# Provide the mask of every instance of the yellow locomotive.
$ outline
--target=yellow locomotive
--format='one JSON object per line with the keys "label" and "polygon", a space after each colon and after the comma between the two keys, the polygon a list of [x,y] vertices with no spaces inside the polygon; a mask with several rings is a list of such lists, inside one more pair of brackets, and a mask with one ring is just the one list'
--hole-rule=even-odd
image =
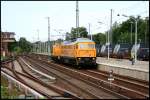
{"label": "yellow locomotive", "polygon": [[51,56],[53,60],[62,62],[67,63],[69,63],[74,64],[78,66],[79,65],[85,64],[92,65],[96,65],[96,55],[95,42],[91,40],[90,40],[87,38],[77,38],[77,39],[70,41],[64,41],[63,43],[59,44],[57,44],[53,45],[52,56]]}

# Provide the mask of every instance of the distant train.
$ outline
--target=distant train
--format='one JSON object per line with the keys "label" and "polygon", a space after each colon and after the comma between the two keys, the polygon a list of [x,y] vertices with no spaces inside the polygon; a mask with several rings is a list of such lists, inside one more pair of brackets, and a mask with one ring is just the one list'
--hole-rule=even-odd
{"label": "distant train", "polygon": [[114,49],[113,50],[112,56],[113,58],[126,59],[130,59],[131,57],[130,58],[131,54],[132,45],[131,44],[123,43],[121,44],[116,44]]}
{"label": "distant train", "polygon": [[86,65],[84,64],[91,65],[96,65],[96,53],[95,42],[91,40],[90,40],[87,38],[78,38],[76,39],[75,39],[71,41],[64,41],[63,43],[59,44],[57,44],[53,45],[52,50],[52,56],[51,56],[53,60],[66,63],[70,63],[75,65],[79,67],[81,66],[79,65]]}
{"label": "distant train", "polygon": [[145,60],[148,61],[149,59],[149,45],[145,45],[144,43],[141,43],[139,49],[137,53],[137,59],[141,60]]}
{"label": "distant train", "polygon": [[[135,46],[136,45],[132,45],[127,43],[121,43],[123,44],[110,45],[109,48],[109,54],[111,58],[126,59],[130,59],[131,57],[131,51],[134,52]],[[137,59],[142,60],[149,60],[149,49],[148,45],[146,45],[142,43],[138,44],[137,45]],[[108,46],[104,44],[105,45],[100,45],[96,44],[96,46],[97,56],[102,57],[107,57],[108,55]]]}

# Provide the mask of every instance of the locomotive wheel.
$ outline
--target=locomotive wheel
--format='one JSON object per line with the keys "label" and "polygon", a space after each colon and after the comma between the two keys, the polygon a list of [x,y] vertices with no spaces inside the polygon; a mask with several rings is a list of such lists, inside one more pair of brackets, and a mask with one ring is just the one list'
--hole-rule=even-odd
{"label": "locomotive wheel", "polygon": [[80,67],[78,60],[76,60],[76,65],[78,69],[81,69],[81,65]]}
{"label": "locomotive wheel", "polygon": [[81,66],[78,65],[77,68],[80,69],[81,69]]}
{"label": "locomotive wheel", "polygon": [[75,62],[78,67],[79,63],[77,59],[76,58],[76,62]]}

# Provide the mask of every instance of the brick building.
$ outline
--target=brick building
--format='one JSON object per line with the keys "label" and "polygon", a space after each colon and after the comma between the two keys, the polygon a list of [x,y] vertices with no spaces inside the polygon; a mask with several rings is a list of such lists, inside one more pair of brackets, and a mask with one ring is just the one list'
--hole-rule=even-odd
{"label": "brick building", "polygon": [[13,32],[1,32],[1,56],[9,56],[10,54],[10,52],[8,50],[8,44],[11,42],[15,42],[15,38],[14,37],[15,33]]}

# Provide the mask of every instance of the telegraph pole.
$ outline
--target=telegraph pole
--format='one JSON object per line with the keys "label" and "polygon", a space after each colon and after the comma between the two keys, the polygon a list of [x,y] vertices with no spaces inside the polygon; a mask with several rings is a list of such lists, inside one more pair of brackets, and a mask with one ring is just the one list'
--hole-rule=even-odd
{"label": "telegraph pole", "polygon": [[37,39],[39,42],[39,29],[37,29],[38,36]]}
{"label": "telegraph pole", "polygon": [[145,37],[145,44],[147,44],[147,42],[146,39],[147,41],[146,36],[148,31],[147,27],[148,28],[147,24],[148,26],[148,17],[146,17],[145,22],[146,20],[146,24]]}
{"label": "telegraph pole", "polygon": [[91,41],[92,39],[92,34],[90,32],[90,28],[91,24],[89,22],[89,35],[91,35]]}
{"label": "telegraph pole", "polygon": [[32,46],[32,52],[34,52],[34,37],[32,37],[33,41]]}
{"label": "telegraph pole", "polygon": [[131,22],[131,45],[132,43],[132,23],[134,22]]}
{"label": "telegraph pole", "polygon": [[80,37],[79,30],[79,12],[78,1],[76,1],[76,26],[77,32],[76,30],[77,37],[76,38]]}
{"label": "telegraph pole", "polygon": [[110,37],[109,35],[111,35],[111,42],[112,40],[112,10],[111,8],[111,13],[110,26],[110,32],[108,34],[108,61],[109,59],[109,50],[110,40],[109,36]]}
{"label": "telegraph pole", "polygon": [[112,39],[113,41],[112,36],[112,8],[111,10],[111,14],[110,27],[110,41],[112,44]]}
{"label": "telegraph pole", "polygon": [[139,19],[136,19],[135,22],[135,27],[136,25],[135,30],[135,63],[137,60],[137,20]]}
{"label": "telegraph pole", "polygon": [[133,22],[132,21],[130,22],[131,26],[130,30],[131,32],[130,41],[132,45],[132,26]]}
{"label": "telegraph pole", "polygon": [[48,48],[49,60],[50,58],[51,53],[50,46],[50,17],[46,17],[48,18],[48,42],[47,46],[48,44]]}

